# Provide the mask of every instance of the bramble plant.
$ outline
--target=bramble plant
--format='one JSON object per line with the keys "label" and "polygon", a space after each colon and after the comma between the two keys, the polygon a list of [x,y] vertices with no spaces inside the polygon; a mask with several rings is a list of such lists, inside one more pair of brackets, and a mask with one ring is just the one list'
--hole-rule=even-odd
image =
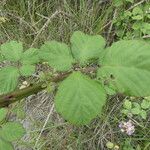
{"label": "bramble plant", "polygon": [[1,126],[0,131],[0,149],[4,149],[5,148],[7,150],[13,150],[13,146],[12,146],[11,142],[13,142],[20,139],[25,133],[25,130],[20,123],[16,122],[8,122],[7,123],[6,118],[8,111],[8,109],[6,108],[1,108],[0,111],[0,128]]}
{"label": "bramble plant", "polygon": [[[3,107],[7,106],[12,103],[30,95],[34,94],[46,88],[53,83],[57,83],[58,87],[56,93],[54,102],[57,112],[62,115],[64,119],[75,125],[84,125],[90,123],[90,121],[98,116],[102,113],[102,109],[107,100],[107,95],[113,93],[121,93],[128,96],[145,97],[150,95],[150,49],[150,45],[144,41],[140,40],[122,40],[114,43],[109,47],[105,47],[106,43],[105,39],[99,35],[88,35],[76,30],[71,37],[70,45],[54,41],[45,42],[39,49],[31,48],[25,51],[23,49],[22,43],[14,41],[7,42],[1,45],[0,56],[0,61],[11,62],[6,64],[0,71],[0,106]],[[17,89],[19,80],[19,77],[30,77],[35,71],[35,65],[39,63],[46,63],[54,70],[51,73],[43,72],[46,76],[36,84],[31,85],[23,89]],[[9,67],[8,64],[12,64]]]}
{"label": "bramble plant", "polygon": [[[133,8],[134,9],[129,9],[125,11],[122,11],[118,10],[119,14],[113,21],[114,26],[116,30],[116,35],[121,39],[131,39],[141,37],[146,38],[150,33],[150,25],[149,21],[150,17],[150,4],[148,3],[143,3],[140,5],[138,5]],[[125,8],[129,3],[134,3],[134,1],[132,0],[126,0],[128,1],[122,0],[115,0],[114,2],[114,6],[115,4],[116,8],[121,9]]]}

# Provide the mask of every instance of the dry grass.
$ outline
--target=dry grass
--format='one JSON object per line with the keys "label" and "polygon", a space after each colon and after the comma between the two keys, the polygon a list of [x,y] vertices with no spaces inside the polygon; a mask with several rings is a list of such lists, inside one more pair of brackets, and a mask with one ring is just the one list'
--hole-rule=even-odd
{"label": "dry grass", "polygon": [[[38,47],[45,41],[54,39],[60,41],[67,42],[68,44],[70,36],[74,31],[79,30],[92,34],[94,33],[101,34],[106,37],[108,41],[113,41],[111,34],[112,30],[112,26],[110,23],[114,15],[114,9],[110,1],[104,0],[95,0],[94,2],[90,0],[20,0],[2,0],[0,6],[0,16],[5,18],[7,22],[0,23],[0,44],[10,39],[22,41],[26,47],[34,46]],[[21,120],[27,130],[27,133],[23,140],[18,143],[22,146],[17,149],[22,150],[106,150],[106,142],[111,141],[120,144],[125,140],[118,129],[118,124],[122,117],[120,114],[120,110],[122,103],[118,97],[110,98],[108,103],[105,108],[102,117],[94,120],[90,125],[79,127],[73,126],[63,120],[55,111],[53,107],[53,94],[46,94],[44,91],[36,95],[31,96],[24,102],[22,102],[24,107],[20,106],[20,102],[16,106],[23,108],[27,116]],[[109,28],[106,29],[107,25]]]}

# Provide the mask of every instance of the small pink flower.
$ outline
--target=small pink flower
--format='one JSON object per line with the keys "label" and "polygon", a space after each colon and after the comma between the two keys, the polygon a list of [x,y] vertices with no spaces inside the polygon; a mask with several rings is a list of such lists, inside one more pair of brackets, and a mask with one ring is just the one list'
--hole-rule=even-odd
{"label": "small pink flower", "polygon": [[121,132],[125,132],[127,135],[132,135],[135,131],[135,127],[132,122],[131,120],[130,120],[126,122],[122,121],[119,125],[120,130],[121,128]]}

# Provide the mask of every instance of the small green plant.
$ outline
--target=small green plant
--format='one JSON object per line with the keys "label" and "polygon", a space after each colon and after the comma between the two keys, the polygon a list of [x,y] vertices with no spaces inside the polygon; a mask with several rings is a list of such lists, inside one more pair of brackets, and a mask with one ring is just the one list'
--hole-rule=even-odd
{"label": "small green plant", "polygon": [[[150,5],[146,3],[143,4],[139,5],[138,5],[132,9],[131,9],[124,11],[119,11],[119,15],[113,21],[116,32],[116,34],[120,39],[124,38],[125,39],[130,39],[142,37],[144,38],[148,35],[150,34],[150,25],[149,21],[150,17]],[[121,9],[130,3],[131,3],[135,2],[131,0],[130,2],[124,1],[118,1],[118,3],[114,4],[118,9]]]}
{"label": "small green plant", "polygon": [[7,116],[8,110],[7,108],[1,108],[0,111],[0,149],[13,150],[13,147],[11,143],[12,142],[19,140],[25,133],[25,131],[21,124],[16,122],[9,122],[5,120],[6,116]]}
{"label": "small green plant", "polygon": [[[57,112],[62,115],[64,119],[76,125],[84,125],[90,123],[90,121],[100,115],[107,100],[107,93],[106,86],[114,90],[112,91],[130,96],[145,97],[150,95],[150,48],[149,44],[141,40],[122,40],[114,43],[109,47],[105,48],[106,42],[102,36],[98,35],[89,35],[85,34],[80,31],[75,31],[71,37],[70,43],[69,45],[55,41],[45,42],[39,49],[31,48],[25,51],[23,51],[22,43],[14,41],[12,41],[2,44],[0,53],[1,61],[10,62],[0,70],[0,94],[1,92],[0,103],[1,107],[9,105],[9,104],[47,88],[49,85],[57,88],[57,90],[51,90],[56,92],[54,103]],[[39,82],[23,89],[16,90],[20,77],[26,78],[33,74],[35,70],[35,64],[45,62],[54,70],[50,73],[44,72],[42,73],[47,76],[39,80]],[[145,118],[144,111],[141,117]],[[145,105],[143,100],[142,107]],[[56,86],[52,86],[54,82]],[[136,110],[138,108],[134,106]]]}
{"label": "small green plant", "polygon": [[143,99],[142,101],[138,102],[132,101],[128,99],[126,99],[123,105],[122,113],[128,116],[133,117],[131,116],[136,115],[142,118],[142,119],[146,119],[147,118],[147,114],[150,109],[150,101],[147,99]]}

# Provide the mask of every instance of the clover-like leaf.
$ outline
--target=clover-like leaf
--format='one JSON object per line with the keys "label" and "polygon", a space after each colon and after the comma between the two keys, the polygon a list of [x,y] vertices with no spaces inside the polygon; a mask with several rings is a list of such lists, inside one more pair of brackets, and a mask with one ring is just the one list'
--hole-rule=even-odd
{"label": "clover-like leaf", "polygon": [[141,104],[141,108],[146,109],[150,109],[150,102],[149,101],[145,99],[146,100],[143,100]]}
{"label": "clover-like leaf", "polygon": [[141,117],[144,119],[148,118],[147,117],[147,114],[145,110],[141,110],[140,113]]}
{"label": "clover-like leaf", "polygon": [[17,68],[15,67],[9,66],[11,67],[6,67],[1,69],[0,72],[0,94],[2,94],[13,91],[16,87],[18,82],[19,73]]}
{"label": "clover-like leaf", "polygon": [[125,106],[123,107],[129,110],[132,108],[132,104],[131,101],[127,100],[126,99],[123,106]]}
{"label": "clover-like leaf", "polygon": [[19,70],[22,76],[26,76],[27,77],[31,75],[35,72],[35,66],[31,65],[23,65],[22,68],[21,66]]}
{"label": "clover-like leaf", "polygon": [[23,50],[23,46],[21,42],[13,41],[9,41],[11,42],[7,42],[1,45],[1,54],[4,56],[5,60],[14,61],[18,61],[21,57]]}
{"label": "clover-like leaf", "polygon": [[21,57],[21,63],[26,64],[35,64],[39,62],[38,51],[39,50],[34,48],[30,48],[24,52]]}
{"label": "clover-like leaf", "polygon": [[55,99],[55,105],[56,109],[65,119],[74,124],[79,125],[83,125],[88,123],[97,116],[101,114],[102,110],[102,108],[104,105],[106,101],[106,96],[105,91],[101,85],[101,84],[93,80],[79,72],[74,72],[61,83],[58,89]]}
{"label": "clover-like leaf", "polygon": [[74,58],[82,64],[86,63],[90,60],[93,59],[97,59],[100,55],[104,48],[106,43],[104,38],[102,36],[98,35],[91,36],[91,35],[84,34],[84,33],[80,31],[75,31],[77,32],[74,32],[71,38],[71,45],[72,51]]}
{"label": "clover-like leaf", "polygon": [[122,93],[132,96],[149,96],[150,94],[150,45],[147,43],[143,41],[137,40],[123,40],[112,44],[112,46],[108,48],[107,48],[104,56],[102,60],[101,61],[101,67],[98,71],[98,77],[104,79],[112,84],[116,87],[116,90]]}
{"label": "clover-like leaf", "polygon": [[7,123],[2,125],[0,131],[0,137],[1,137],[7,141],[13,142],[12,141],[18,140],[25,134],[25,130],[21,124],[16,122],[7,122]]}
{"label": "clover-like leaf", "polygon": [[66,44],[57,42],[55,41],[50,41],[52,42],[47,42],[43,45],[42,45],[39,53],[39,57],[43,60],[47,62],[50,66],[58,71],[66,71],[70,69],[71,69],[72,65],[74,62],[73,57],[72,57],[70,49]]}
{"label": "clover-like leaf", "polygon": [[0,108],[0,122],[4,120],[7,114],[8,110],[7,108]]}
{"label": "clover-like leaf", "polygon": [[11,143],[1,138],[0,139],[0,150],[14,150],[14,149]]}

